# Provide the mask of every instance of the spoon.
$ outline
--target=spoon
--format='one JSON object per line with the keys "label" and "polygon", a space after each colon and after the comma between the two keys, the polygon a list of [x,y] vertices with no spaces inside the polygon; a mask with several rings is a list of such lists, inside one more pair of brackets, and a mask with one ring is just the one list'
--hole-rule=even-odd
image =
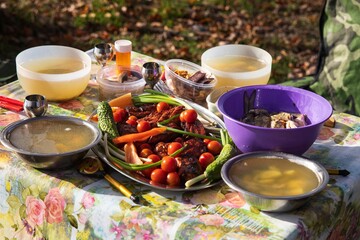
{"label": "spoon", "polygon": [[45,115],[46,112],[48,107],[48,103],[45,97],[46,96],[44,96],[37,94],[33,94],[25,97],[24,104],[24,106],[23,104],[25,114],[30,118],[37,117]]}
{"label": "spoon", "polygon": [[106,173],[99,159],[95,157],[85,157],[82,161],[78,169],[78,170],[81,174],[97,176],[97,177],[101,177],[105,178],[108,182],[125,196],[131,199],[134,203],[138,203],[140,202],[140,198],[115,179],[113,177]]}
{"label": "spoon", "polygon": [[152,90],[156,84],[160,79],[161,75],[161,69],[159,64],[155,62],[147,62],[143,64],[142,69],[142,74],[147,86],[149,86]]}

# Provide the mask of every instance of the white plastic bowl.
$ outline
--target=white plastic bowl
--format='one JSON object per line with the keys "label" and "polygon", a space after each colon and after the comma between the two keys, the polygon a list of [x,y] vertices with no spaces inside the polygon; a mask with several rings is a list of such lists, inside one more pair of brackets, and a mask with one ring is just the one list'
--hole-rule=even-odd
{"label": "white plastic bowl", "polygon": [[[202,54],[201,59],[201,65],[206,69],[215,75],[217,82],[216,88],[224,86],[232,86],[239,87],[251,85],[258,85],[267,84],[270,78],[272,62],[272,58],[270,54],[266,51],[260,48],[248,45],[234,44],[224,45],[211,48],[207,50]],[[254,58],[262,61],[267,65],[260,69],[253,71],[244,71],[240,69],[234,69],[232,72],[219,70],[214,68],[209,65],[209,61],[214,61],[214,59],[221,59],[227,56],[242,56]]]}
{"label": "white plastic bowl", "polygon": [[[51,45],[45,45],[26,49],[17,55],[16,60],[17,75],[21,86],[27,94],[39,94],[44,96],[51,101],[59,101],[68,100],[78,96],[85,90],[90,79],[91,63],[91,57],[84,52],[78,49],[65,46]],[[50,64],[48,68],[56,68],[56,62],[60,59],[78,60],[82,62],[83,66],[75,71],[67,73],[42,73],[28,69],[26,66],[32,62],[41,61],[45,60]]]}

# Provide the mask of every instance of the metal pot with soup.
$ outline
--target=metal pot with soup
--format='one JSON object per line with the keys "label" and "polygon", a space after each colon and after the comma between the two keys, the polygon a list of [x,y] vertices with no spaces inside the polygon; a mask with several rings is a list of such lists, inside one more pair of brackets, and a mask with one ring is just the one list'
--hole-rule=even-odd
{"label": "metal pot with soup", "polygon": [[30,118],[25,120],[21,120],[13,123],[4,128],[1,134],[0,139],[1,143],[8,149],[15,152],[27,163],[35,168],[48,169],[63,169],[72,166],[82,159],[92,147],[99,143],[101,137],[101,133],[97,126],[90,122],[78,118],[63,116],[46,116],[42,117]]}
{"label": "metal pot with soup", "polygon": [[327,171],[323,166],[316,162],[305,158],[290,154],[278,152],[253,152],[236,156],[225,163],[222,169],[221,174],[224,181],[229,187],[241,193],[244,197],[247,203],[262,211],[275,212],[283,212],[293,210],[300,207],[306,203],[311,196],[317,194],[325,188],[329,178]]}

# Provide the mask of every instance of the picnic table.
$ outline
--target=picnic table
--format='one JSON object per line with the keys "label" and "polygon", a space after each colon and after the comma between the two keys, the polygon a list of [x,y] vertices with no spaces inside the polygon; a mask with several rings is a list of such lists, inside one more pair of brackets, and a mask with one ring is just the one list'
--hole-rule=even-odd
{"label": "picnic table", "polygon": [[[333,169],[346,169],[351,172],[348,176],[330,175],[330,182],[324,191],[312,197],[308,203],[299,209],[285,213],[268,213],[259,211],[247,204],[241,194],[235,192],[222,182],[212,187],[195,191],[177,191],[161,190],[147,186],[126,177],[109,168],[109,174],[137,194],[142,196],[147,202],[136,204],[116,190],[104,179],[80,174],[75,167],[70,169],[54,171],[35,169],[26,164],[14,153],[2,147],[0,151],[0,236],[6,239],[360,239],[359,221],[360,215],[360,153],[360,117],[343,113],[335,112],[333,116],[337,122],[334,128],[323,127],[316,141],[304,156]],[[99,103],[98,86],[95,81],[90,81],[85,91],[78,98],[63,102],[50,102],[48,114],[71,116],[87,119],[95,110]],[[22,100],[26,95],[17,80],[0,88],[0,95]],[[10,123],[25,118],[23,115],[0,108],[0,129]],[[138,53],[133,53],[132,65],[140,67],[145,62],[158,60]],[[94,73],[98,66],[94,65]],[[93,156],[93,152],[88,153]]]}

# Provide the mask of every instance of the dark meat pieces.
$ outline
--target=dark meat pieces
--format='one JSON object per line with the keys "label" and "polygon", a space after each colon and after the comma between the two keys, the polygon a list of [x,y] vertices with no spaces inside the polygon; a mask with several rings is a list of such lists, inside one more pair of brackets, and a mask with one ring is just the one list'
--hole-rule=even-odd
{"label": "dark meat pieces", "polygon": [[117,126],[119,133],[120,136],[133,133],[137,133],[137,129],[136,126],[131,125],[127,124],[117,124]]}
{"label": "dark meat pieces", "polygon": [[[155,125],[159,122],[161,122],[170,118],[176,115],[181,113],[184,109],[184,107],[182,106],[177,106],[172,108],[171,108],[168,110],[162,111],[160,112],[154,111],[142,118],[142,120],[148,121],[151,125]],[[178,122],[178,119],[176,119],[175,122]]]}
{"label": "dark meat pieces", "polygon": [[197,158],[191,157],[186,158],[185,156],[185,158],[181,158],[181,165],[180,165],[178,173],[182,181],[185,182],[193,178],[202,174],[202,170]]}
{"label": "dark meat pieces", "polygon": [[186,149],[181,153],[181,157],[192,157],[199,158],[202,153],[206,152],[207,148],[206,149],[206,144],[201,140],[199,139],[193,138],[188,140],[183,143],[185,145],[187,145]]}
{"label": "dark meat pieces", "polygon": [[182,123],[182,126],[184,130],[190,132],[203,135],[206,135],[206,131],[204,127],[204,126],[201,121],[197,120],[193,123]]}
{"label": "dark meat pieces", "polygon": [[263,109],[250,109],[248,113],[243,117],[242,122],[253,125],[261,127],[271,127],[271,117],[267,110]]}
{"label": "dark meat pieces", "polygon": [[[154,144],[160,142],[170,142],[174,140],[175,138],[179,136],[179,134],[171,131],[165,131],[165,132],[158,135],[153,136],[149,138],[148,143],[150,144]],[[174,123],[170,123],[166,126],[174,128],[178,128],[180,127],[176,124]]]}
{"label": "dark meat pieces", "polygon": [[126,111],[127,111],[129,116],[134,116],[138,118],[139,119],[145,117],[154,112],[156,112],[156,105],[154,104],[150,104],[152,105],[144,105],[140,107],[130,106],[126,107]]}

